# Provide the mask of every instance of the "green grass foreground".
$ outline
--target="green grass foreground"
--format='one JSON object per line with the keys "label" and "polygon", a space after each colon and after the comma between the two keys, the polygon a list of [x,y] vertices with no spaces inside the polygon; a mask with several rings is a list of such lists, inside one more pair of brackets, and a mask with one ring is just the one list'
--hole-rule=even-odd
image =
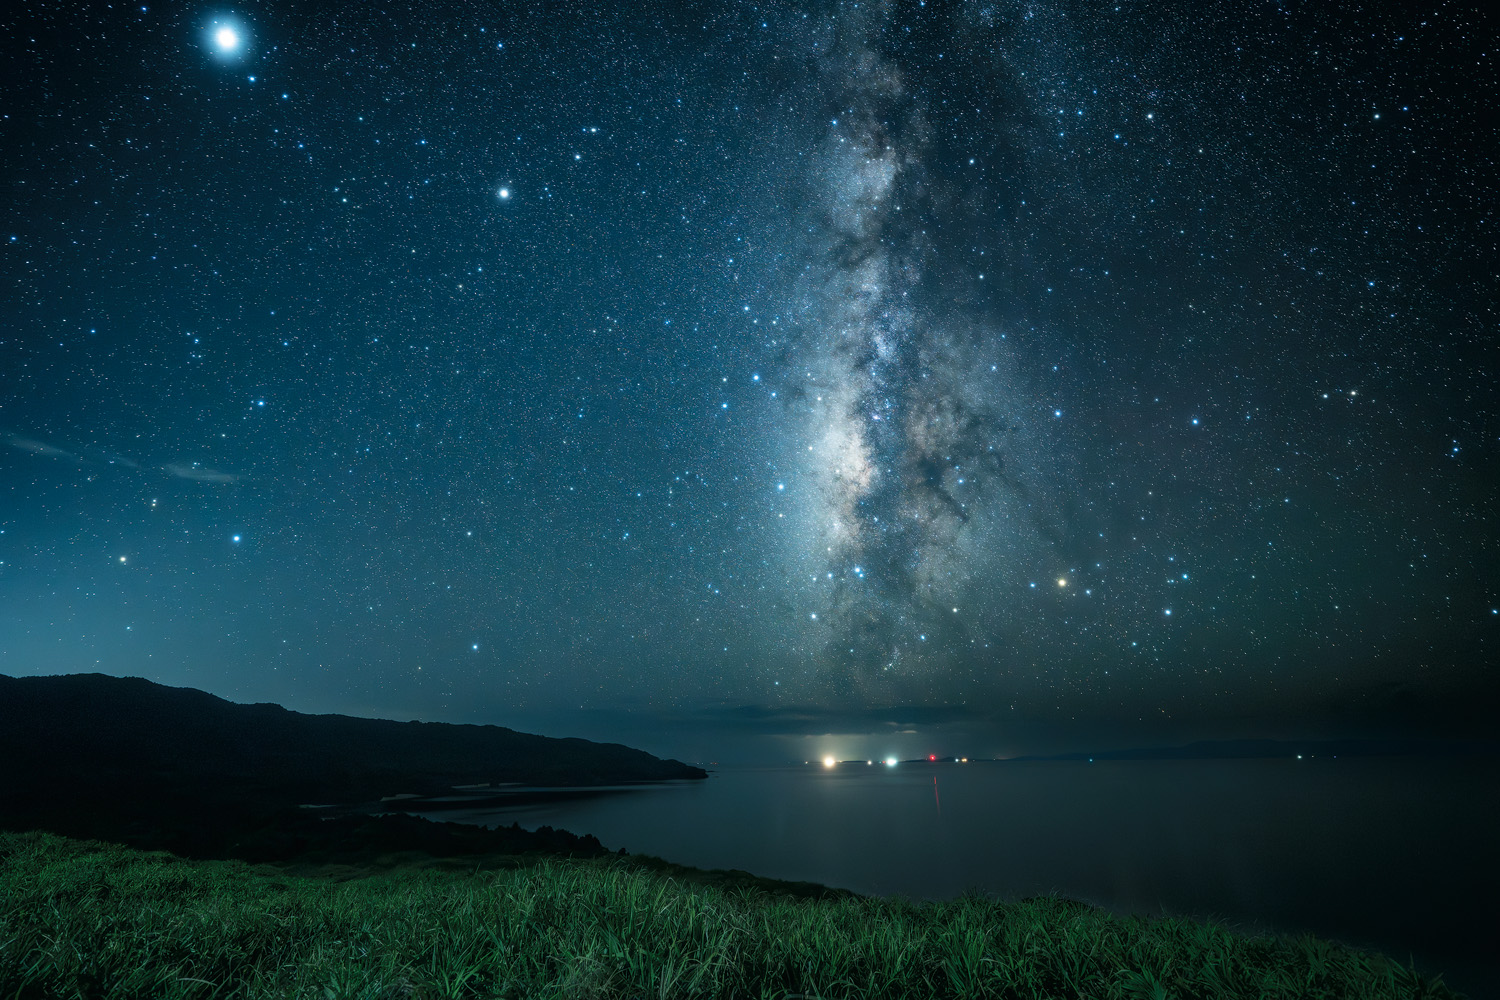
{"label": "green grass foreground", "polygon": [[396,867],[386,870],[331,868],[315,876],[232,861],[195,861],[38,833],[0,834],[0,998],[399,998],[835,998],[1379,998],[1454,997],[1454,992],[1387,959],[1315,939],[1248,937],[1190,920],[1121,918],[1082,904],[1049,898],[1002,904],[973,897],[938,904],[849,896],[801,899],[745,884],[728,888],[624,859],[518,859],[501,868]]}

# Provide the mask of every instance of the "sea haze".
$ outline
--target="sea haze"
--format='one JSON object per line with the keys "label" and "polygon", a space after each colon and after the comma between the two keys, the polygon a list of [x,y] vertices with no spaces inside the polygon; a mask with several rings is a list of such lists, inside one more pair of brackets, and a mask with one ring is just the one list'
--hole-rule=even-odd
{"label": "sea haze", "polygon": [[708,781],[652,785],[575,798],[529,799],[513,808],[426,813],[432,818],[487,824],[549,825],[598,836],[605,845],[705,868],[741,868],[767,877],[813,881],[869,893],[945,899],[972,889],[1010,899],[1053,892],[1129,913],[1215,916],[1248,929],[1317,934],[1415,959],[1423,970],[1482,996],[1500,984],[1491,948],[1500,931],[1492,901],[1500,895],[1494,757],[1288,758],[1283,759],[1128,761],[843,764],[719,770]]}

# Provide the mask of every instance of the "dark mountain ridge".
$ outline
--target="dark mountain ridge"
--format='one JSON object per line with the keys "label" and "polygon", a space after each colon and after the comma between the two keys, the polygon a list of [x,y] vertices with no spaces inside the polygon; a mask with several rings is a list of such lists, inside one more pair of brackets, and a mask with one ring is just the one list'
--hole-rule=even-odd
{"label": "dark mountain ridge", "polygon": [[365,719],[339,715],[306,715],[271,704],[239,705],[195,689],[166,687],[143,679],[86,674],[0,679],[0,773],[23,771],[78,780],[110,773],[267,784],[299,802],[351,802],[402,793],[434,794],[459,784],[495,782],[559,785],[581,785],[705,777],[701,769],[620,745],[530,735],[501,727]]}
{"label": "dark mountain ridge", "polygon": [[143,679],[83,674],[18,678],[0,675],[0,827],[40,827],[70,834],[181,848],[183,837],[211,846],[244,831],[288,822],[306,804],[366,805],[395,794],[440,795],[458,785],[501,783],[577,786],[707,777],[702,769],[620,745],[531,735],[496,726],[391,721],[293,712],[274,704],[239,705],[195,689],[166,687]]}

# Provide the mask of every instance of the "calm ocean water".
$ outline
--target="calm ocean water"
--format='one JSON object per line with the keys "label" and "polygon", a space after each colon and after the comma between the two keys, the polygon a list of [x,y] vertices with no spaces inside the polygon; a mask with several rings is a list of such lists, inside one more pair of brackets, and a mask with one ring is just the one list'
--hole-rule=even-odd
{"label": "calm ocean water", "polygon": [[1407,958],[1477,996],[1500,994],[1500,798],[1496,759],[1346,758],[1254,760],[996,763],[808,766],[718,771],[705,781],[651,786],[504,808],[427,813],[433,818],[534,828],[544,824],[598,837],[606,845],[703,868],[737,868],[773,878],[812,881],[868,893],[943,899],[973,889],[1011,899],[1050,891],[1125,912],[1214,916],[1249,930],[1308,931]]}

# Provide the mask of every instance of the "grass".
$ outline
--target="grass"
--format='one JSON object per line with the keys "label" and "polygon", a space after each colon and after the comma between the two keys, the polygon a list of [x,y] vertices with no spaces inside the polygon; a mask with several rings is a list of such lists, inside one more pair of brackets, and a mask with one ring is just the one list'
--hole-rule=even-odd
{"label": "grass", "polygon": [[1005,904],[972,897],[938,904],[842,895],[803,900],[746,884],[724,887],[619,858],[512,861],[509,867],[328,869],[316,875],[231,861],[197,861],[39,833],[0,833],[0,1000],[12,998],[371,998],[806,998],[1204,998],[1448,998],[1457,994],[1385,958],[1312,938],[1245,937],[1221,926],[1180,919],[1121,918],[1079,903],[1049,897]]}

